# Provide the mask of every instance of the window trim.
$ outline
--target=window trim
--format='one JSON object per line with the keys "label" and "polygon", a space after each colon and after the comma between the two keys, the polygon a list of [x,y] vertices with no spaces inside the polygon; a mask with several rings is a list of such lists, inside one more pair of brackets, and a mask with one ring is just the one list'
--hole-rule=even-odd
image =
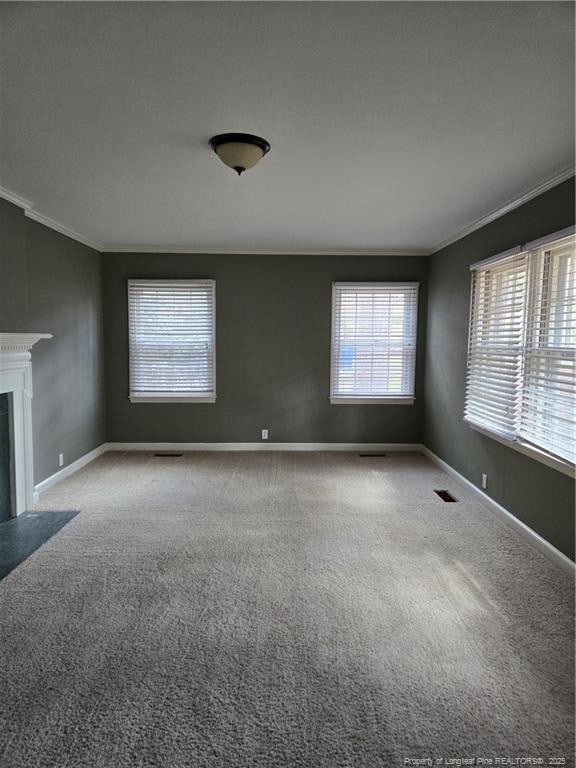
{"label": "window trim", "polygon": [[129,399],[131,403],[164,403],[168,404],[173,403],[216,403],[216,395],[201,395],[197,396],[177,395],[172,396],[164,394],[156,396],[152,395],[145,395],[141,396],[130,394],[128,399]]}
{"label": "window trim", "polygon": [[366,397],[329,396],[330,404],[337,405],[373,404],[402,405],[410,405],[414,403],[415,398],[411,396],[401,397],[396,397],[392,396],[388,397],[382,396]]}
{"label": "window trim", "polygon": [[[199,278],[195,279],[179,278],[128,278],[127,283],[128,345],[128,383],[129,387],[128,400],[133,404],[215,404],[217,397],[217,356],[216,333],[216,280],[209,278]],[[169,394],[164,392],[157,395],[149,393],[139,395],[132,392],[131,388],[130,337],[130,305],[129,294],[131,282],[141,284],[146,283],[155,284],[161,282],[176,282],[189,284],[210,283],[212,288],[212,315],[211,320],[213,332],[213,347],[212,354],[213,376],[213,392],[196,394],[192,393]]]}
{"label": "window trim", "polygon": [[[576,464],[559,457],[544,449],[518,438],[509,438],[495,430],[480,425],[464,416],[463,420],[470,428],[479,433],[494,440],[499,443],[554,469],[572,478],[576,477]],[[523,245],[516,246],[493,256],[470,265],[471,273],[525,252],[529,253],[543,247],[548,244],[573,236],[576,232],[576,226],[570,226],[536,240],[531,241]],[[468,332],[469,339],[472,325],[472,302],[470,301]],[[466,356],[466,366],[468,366],[469,358],[469,349]]]}
{"label": "window trim", "polygon": [[[332,282],[331,305],[330,352],[330,393],[328,399],[331,405],[412,405],[415,401],[416,379],[416,367],[418,347],[418,324],[420,285],[419,281],[351,281],[341,280]],[[336,316],[336,290],[339,285],[346,285],[351,287],[371,285],[394,286],[401,288],[416,288],[416,307],[415,318],[416,336],[414,352],[414,370],[413,391],[411,395],[401,396],[393,395],[361,396],[334,395],[334,368],[333,364],[335,336],[334,332]]]}
{"label": "window trim", "polygon": [[520,440],[510,440],[498,433],[487,428],[481,426],[464,418],[464,422],[473,430],[541,463],[559,471],[564,474],[572,478],[576,477],[576,465],[575,465],[544,450]]}

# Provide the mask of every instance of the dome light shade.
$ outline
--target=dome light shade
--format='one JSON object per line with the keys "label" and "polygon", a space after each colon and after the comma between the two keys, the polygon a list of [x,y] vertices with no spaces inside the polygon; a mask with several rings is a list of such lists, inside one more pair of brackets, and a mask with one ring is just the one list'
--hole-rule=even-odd
{"label": "dome light shade", "polygon": [[254,135],[243,133],[228,133],[215,136],[210,139],[210,146],[225,165],[235,170],[238,175],[257,164],[262,157],[270,150],[270,143],[262,138]]}

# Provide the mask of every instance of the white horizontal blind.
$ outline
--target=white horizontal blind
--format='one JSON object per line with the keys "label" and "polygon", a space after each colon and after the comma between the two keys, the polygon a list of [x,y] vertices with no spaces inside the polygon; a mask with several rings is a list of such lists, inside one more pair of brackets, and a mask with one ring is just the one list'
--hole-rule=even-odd
{"label": "white horizontal blind", "polygon": [[530,254],[530,269],[526,339],[520,433],[522,439],[562,458],[574,461],[576,441],[575,389],[576,359],[576,248],[573,237],[550,246],[541,248]]}
{"label": "white horizontal blind", "polygon": [[556,239],[552,237],[516,254],[491,259],[473,266],[465,418],[474,425],[500,435],[509,440],[531,445],[552,456],[574,463],[576,456],[576,414],[575,391],[576,363],[576,238],[563,231]]}
{"label": "white horizontal blind", "polygon": [[516,433],[521,393],[528,264],[527,254],[523,253],[472,271],[472,286],[465,414],[467,420],[513,440]]}
{"label": "white horizontal blind", "polygon": [[128,280],[130,371],[130,400],[186,400],[213,401],[215,397],[215,282],[210,280]]}
{"label": "white horizontal blind", "polygon": [[331,374],[331,401],[346,400],[411,399],[414,395],[418,291],[418,283],[333,283]]}

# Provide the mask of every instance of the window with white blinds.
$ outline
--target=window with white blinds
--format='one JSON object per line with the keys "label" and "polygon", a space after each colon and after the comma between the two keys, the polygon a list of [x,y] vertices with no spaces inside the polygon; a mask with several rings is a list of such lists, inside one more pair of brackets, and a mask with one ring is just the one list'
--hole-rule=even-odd
{"label": "window with white blinds", "polygon": [[576,356],[576,240],[574,235],[562,232],[473,266],[465,419],[475,426],[486,430],[514,443],[535,448],[561,460],[574,463],[576,456],[576,413],[575,390]]}
{"label": "window with white blinds", "polygon": [[472,277],[471,318],[468,358],[468,376],[466,394],[465,418],[512,440],[517,431],[521,392],[524,345],[527,279],[528,273],[528,257],[524,252],[507,257],[482,269],[473,270]]}
{"label": "window with white blinds", "polygon": [[527,305],[529,309],[526,324],[526,341],[519,436],[524,440],[572,462],[576,460],[575,376],[576,366],[576,246],[574,237],[536,250],[530,255],[530,275]]}
{"label": "window with white blinds", "polygon": [[333,284],[331,370],[331,402],[335,404],[358,403],[413,403],[414,395],[418,297],[418,283],[360,283],[341,282]]}
{"label": "window with white blinds", "polygon": [[215,402],[215,283],[211,280],[128,280],[130,377],[130,401],[135,402]]}

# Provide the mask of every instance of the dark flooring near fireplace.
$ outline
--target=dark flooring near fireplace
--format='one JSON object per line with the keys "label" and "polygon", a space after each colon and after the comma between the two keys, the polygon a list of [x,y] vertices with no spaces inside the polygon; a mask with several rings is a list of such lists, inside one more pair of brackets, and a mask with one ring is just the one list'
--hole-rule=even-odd
{"label": "dark flooring near fireplace", "polygon": [[9,393],[0,393],[0,522],[9,519],[12,513],[11,470],[11,440],[10,411],[11,405]]}
{"label": "dark flooring near fireplace", "polygon": [[0,523],[0,579],[2,579],[37,550],[77,515],[78,511],[51,511],[49,512],[27,512],[17,517]]}

